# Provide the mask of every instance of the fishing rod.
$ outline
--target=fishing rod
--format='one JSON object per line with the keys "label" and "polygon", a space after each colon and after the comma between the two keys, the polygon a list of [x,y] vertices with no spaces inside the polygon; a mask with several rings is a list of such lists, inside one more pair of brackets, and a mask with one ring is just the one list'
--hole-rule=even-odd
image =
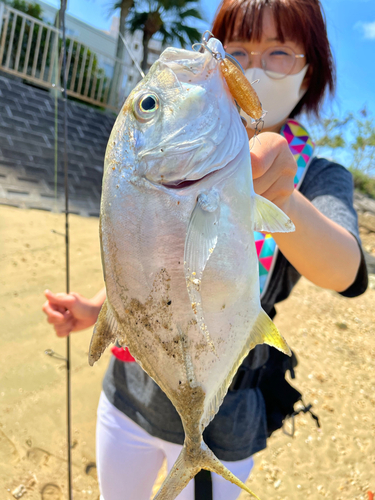
{"label": "fishing rod", "polygon": [[[63,118],[63,137],[64,149],[63,147],[64,175],[65,207],[65,247],[66,269],[66,293],[70,294],[70,259],[69,220],[69,199],[67,141],[67,90],[66,53],[66,42],[65,13],[67,4],[67,0],[61,0],[59,18],[59,22],[62,33],[62,51],[63,55],[61,68],[62,74]],[[71,362],[70,336],[66,336],[66,358],[60,357],[60,359],[64,359],[66,363],[66,407],[67,429],[67,453],[68,475],[68,499],[73,500],[72,479],[71,434],[71,372],[70,368]],[[124,37],[120,35],[122,40],[141,76],[144,77],[144,73],[141,69]],[[53,351],[47,350],[45,354],[54,355]]]}
{"label": "fishing rod", "polygon": [[[63,54],[62,65],[62,76],[63,114],[63,132],[64,146],[63,150],[64,170],[65,211],[65,245],[66,267],[66,293],[70,294],[70,280],[69,225],[69,202],[68,179],[67,135],[67,83],[66,60],[66,41],[65,18],[65,13],[67,4],[67,0],[61,0],[60,17],[60,24],[62,32],[62,50]],[[71,439],[71,378],[70,363],[71,359],[70,352],[70,334],[66,338],[66,386],[67,388],[66,395],[67,439],[67,452],[68,474],[68,496],[69,500],[73,500],[72,481]]]}

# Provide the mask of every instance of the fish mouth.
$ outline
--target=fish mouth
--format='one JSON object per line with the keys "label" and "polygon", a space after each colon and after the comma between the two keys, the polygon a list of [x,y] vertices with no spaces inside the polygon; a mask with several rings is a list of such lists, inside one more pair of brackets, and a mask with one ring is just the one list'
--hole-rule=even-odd
{"label": "fish mouth", "polygon": [[219,169],[211,172],[210,172],[202,177],[197,179],[187,180],[189,179],[175,181],[170,183],[161,182],[160,184],[165,188],[178,190],[190,187],[212,176],[216,173],[222,170],[223,169]]}

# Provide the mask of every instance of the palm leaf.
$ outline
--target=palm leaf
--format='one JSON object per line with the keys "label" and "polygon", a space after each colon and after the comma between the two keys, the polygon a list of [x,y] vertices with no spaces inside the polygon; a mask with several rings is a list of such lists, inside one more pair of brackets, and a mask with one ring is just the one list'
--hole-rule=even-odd
{"label": "palm leaf", "polygon": [[148,18],[149,14],[149,12],[138,12],[132,9],[132,10],[126,21],[127,26],[130,32],[133,33],[137,30],[143,28]]}
{"label": "palm leaf", "polygon": [[185,25],[184,24],[181,28],[181,30],[188,38],[191,44],[195,44],[193,43],[198,42],[201,40],[201,32],[195,28],[190,27]]}
{"label": "palm leaf", "polygon": [[179,13],[179,17],[182,19],[187,19],[185,18],[192,17],[198,19],[202,19],[202,17],[200,13],[197,9],[193,8],[192,8],[185,11]]}

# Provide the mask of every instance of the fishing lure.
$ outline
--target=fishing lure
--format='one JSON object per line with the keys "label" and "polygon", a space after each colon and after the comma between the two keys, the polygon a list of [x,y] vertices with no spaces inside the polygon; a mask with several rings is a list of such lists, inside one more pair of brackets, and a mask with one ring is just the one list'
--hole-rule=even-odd
{"label": "fishing lure", "polygon": [[227,58],[224,58],[220,63],[220,67],[223,77],[224,77],[230,91],[237,103],[245,113],[255,120],[261,119],[263,115],[263,109],[258,97],[253,87],[241,71]]}
{"label": "fishing lure", "polygon": [[221,43],[215,39],[211,32],[207,31],[202,35],[202,43],[194,44],[193,48],[198,47],[202,47],[210,52],[216,59],[220,61],[220,69],[230,91],[238,106],[248,115],[255,120],[256,124],[262,121],[264,114],[260,101],[252,85],[246,78],[240,65],[236,59],[223,51]]}

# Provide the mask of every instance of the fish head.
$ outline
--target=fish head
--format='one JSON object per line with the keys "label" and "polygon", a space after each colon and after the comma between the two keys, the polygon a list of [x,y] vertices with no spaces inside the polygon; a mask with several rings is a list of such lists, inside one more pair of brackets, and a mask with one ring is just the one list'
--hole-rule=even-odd
{"label": "fish head", "polygon": [[221,74],[219,61],[208,51],[199,52],[170,48],[164,51],[145,77],[130,94],[121,111],[114,127],[107,150],[107,166],[119,165],[134,178],[143,178],[155,185],[162,185],[168,187],[176,187],[199,180],[228,164],[237,154],[248,139],[232,97]]}

